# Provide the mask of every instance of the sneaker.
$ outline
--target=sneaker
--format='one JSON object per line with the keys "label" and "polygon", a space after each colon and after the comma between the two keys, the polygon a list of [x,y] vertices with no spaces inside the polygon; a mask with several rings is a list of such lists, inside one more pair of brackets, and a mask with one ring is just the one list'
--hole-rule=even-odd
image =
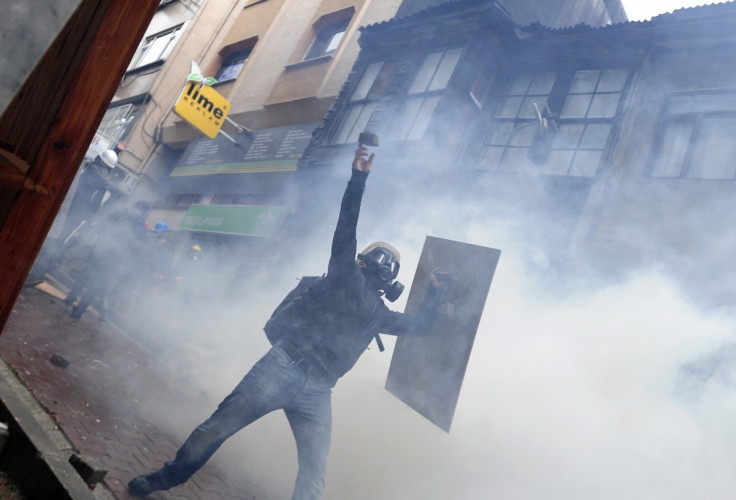
{"label": "sneaker", "polygon": [[135,496],[144,497],[156,491],[168,489],[162,481],[158,472],[154,472],[152,473],[138,476],[134,478],[128,483],[127,488],[130,493]]}

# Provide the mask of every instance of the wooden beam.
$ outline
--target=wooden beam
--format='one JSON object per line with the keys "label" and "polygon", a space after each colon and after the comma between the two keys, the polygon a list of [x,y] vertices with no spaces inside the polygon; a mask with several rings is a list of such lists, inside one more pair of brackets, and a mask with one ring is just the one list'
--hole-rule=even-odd
{"label": "wooden beam", "polygon": [[[0,304],[0,334],[4,327],[31,268],[98,126],[144,33],[160,3],[156,0],[84,0],[4,112],[0,120],[0,146],[5,150],[4,159],[13,158],[14,171],[5,167],[0,192],[15,191],[14,196],[4,196],[12,201],[4,222],[0,214]],[[19,174],[24,175],[22,183],[18,183]],[[27,164],[27,172],[21,171]]]}

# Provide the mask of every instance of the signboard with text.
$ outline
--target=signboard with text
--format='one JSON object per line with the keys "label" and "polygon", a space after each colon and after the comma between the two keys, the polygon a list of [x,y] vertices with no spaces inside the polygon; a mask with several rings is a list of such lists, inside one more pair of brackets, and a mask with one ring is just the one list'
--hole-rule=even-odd
{"label": "signboard with text", "polygon": [[191,205],[178,229],[208,232],[266,237],[270,235],[284,214],[286,208],[277,206],[249,206],[227,205]]}
{"label": "signboard with text", "polygon": [[203,85],[195,81],[188,81],[174,107],[176,113],[208,137],[213,138],[217,136],[230,109],[230,102],[209,85]]}
{"label": "signboard with text", "polygon": [[295,171],[299,160],[311,139],[312,133],[319,123],[308,123],[254,131],[252,141],[246,149],[220,136],[211,139],[203,138],[191,141],[172,172],[171,177],[237,173],[274,172]]}

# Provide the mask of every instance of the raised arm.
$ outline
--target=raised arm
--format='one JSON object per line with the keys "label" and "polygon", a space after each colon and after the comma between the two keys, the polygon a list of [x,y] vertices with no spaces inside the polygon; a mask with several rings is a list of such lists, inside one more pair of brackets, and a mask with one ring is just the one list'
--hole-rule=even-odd
{"label": "raised arm", "polygon": [[356,231],[362,198],[367,178],[371,168],[375,153],[368,154],[365,147],[359,146],[356,150],[352,165],[352,174],[342,199],[341,207],[335,232],[333,238],[331,254],[328,270],[328,275],[332,275],[333,278],[346,273],[355,266],[355,258],[357,250],[357,240]]}

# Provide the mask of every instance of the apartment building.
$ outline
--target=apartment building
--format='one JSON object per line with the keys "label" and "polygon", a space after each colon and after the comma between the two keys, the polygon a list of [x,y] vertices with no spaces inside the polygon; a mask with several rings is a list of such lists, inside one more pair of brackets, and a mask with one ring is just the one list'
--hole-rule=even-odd
{"label": "apartment building", "polygon": [[[503,248],[561,286],[572,280],[617,279],[642,267],[662,269],[697,299],[714,306],[731,303],[736,291],[729,257],[734,225],[732,206],[736,187],[731,135],[734,117],[734,39],[732,27],[736,17],[734,3],[683,9],[642,22],[620,23],[601,27],[577,26],[561,29],[517,25],[507,11],[475,0],[442,4],[393,21],[363,27],[360,40],[361,52],[352,74],[300,165],[307,191],[326,186],[350,157],[359,131],[368,129],[381,135],[380,159],[390,164],[390,174],[375,174],[370,189],[380,191],[386,213],[403,214],[405,198],[412,198],[413,227]],[[403,223],[393,221],[389,227],[400,234]]]}
{"label": "apartment building", "polygon": [[[160,79],[150,93],[151,102],[130,133],[118,163],[138,176],[135,196],[154,201],[149,223],[164,219],[184,243],[196,243],[210,251],[213,269],[219,268],[222,276],[240,282],[249,271],[243,262],[227,265],[234,244],[241,254],[269,246],[274,235],[286,230],[285,222],[312,197],[299,198],[297,165],[315,129],[319,126],[352,70],[360,49],[357,41],[362,26],[384,23],[406,8],[407,3],[396,0],[369,1],[333,0],[204,2],[161,71],[167,79]],[[208,138],[173,112],[173,106],[193,71],[217,81],[210,87],[229,102],[230,109],[220,135]],[[568,2],[572,7],[553,13],[568,17],[570,25],[585,21],[605,24],[618,19],[618,13],[595,18],[575,2]],[[506,1],[507,7],[529,3]],[[612,2],[587,2],[592,5],[605,6]],[[538,11],[545,16],[551,12],[545,7]]]}

